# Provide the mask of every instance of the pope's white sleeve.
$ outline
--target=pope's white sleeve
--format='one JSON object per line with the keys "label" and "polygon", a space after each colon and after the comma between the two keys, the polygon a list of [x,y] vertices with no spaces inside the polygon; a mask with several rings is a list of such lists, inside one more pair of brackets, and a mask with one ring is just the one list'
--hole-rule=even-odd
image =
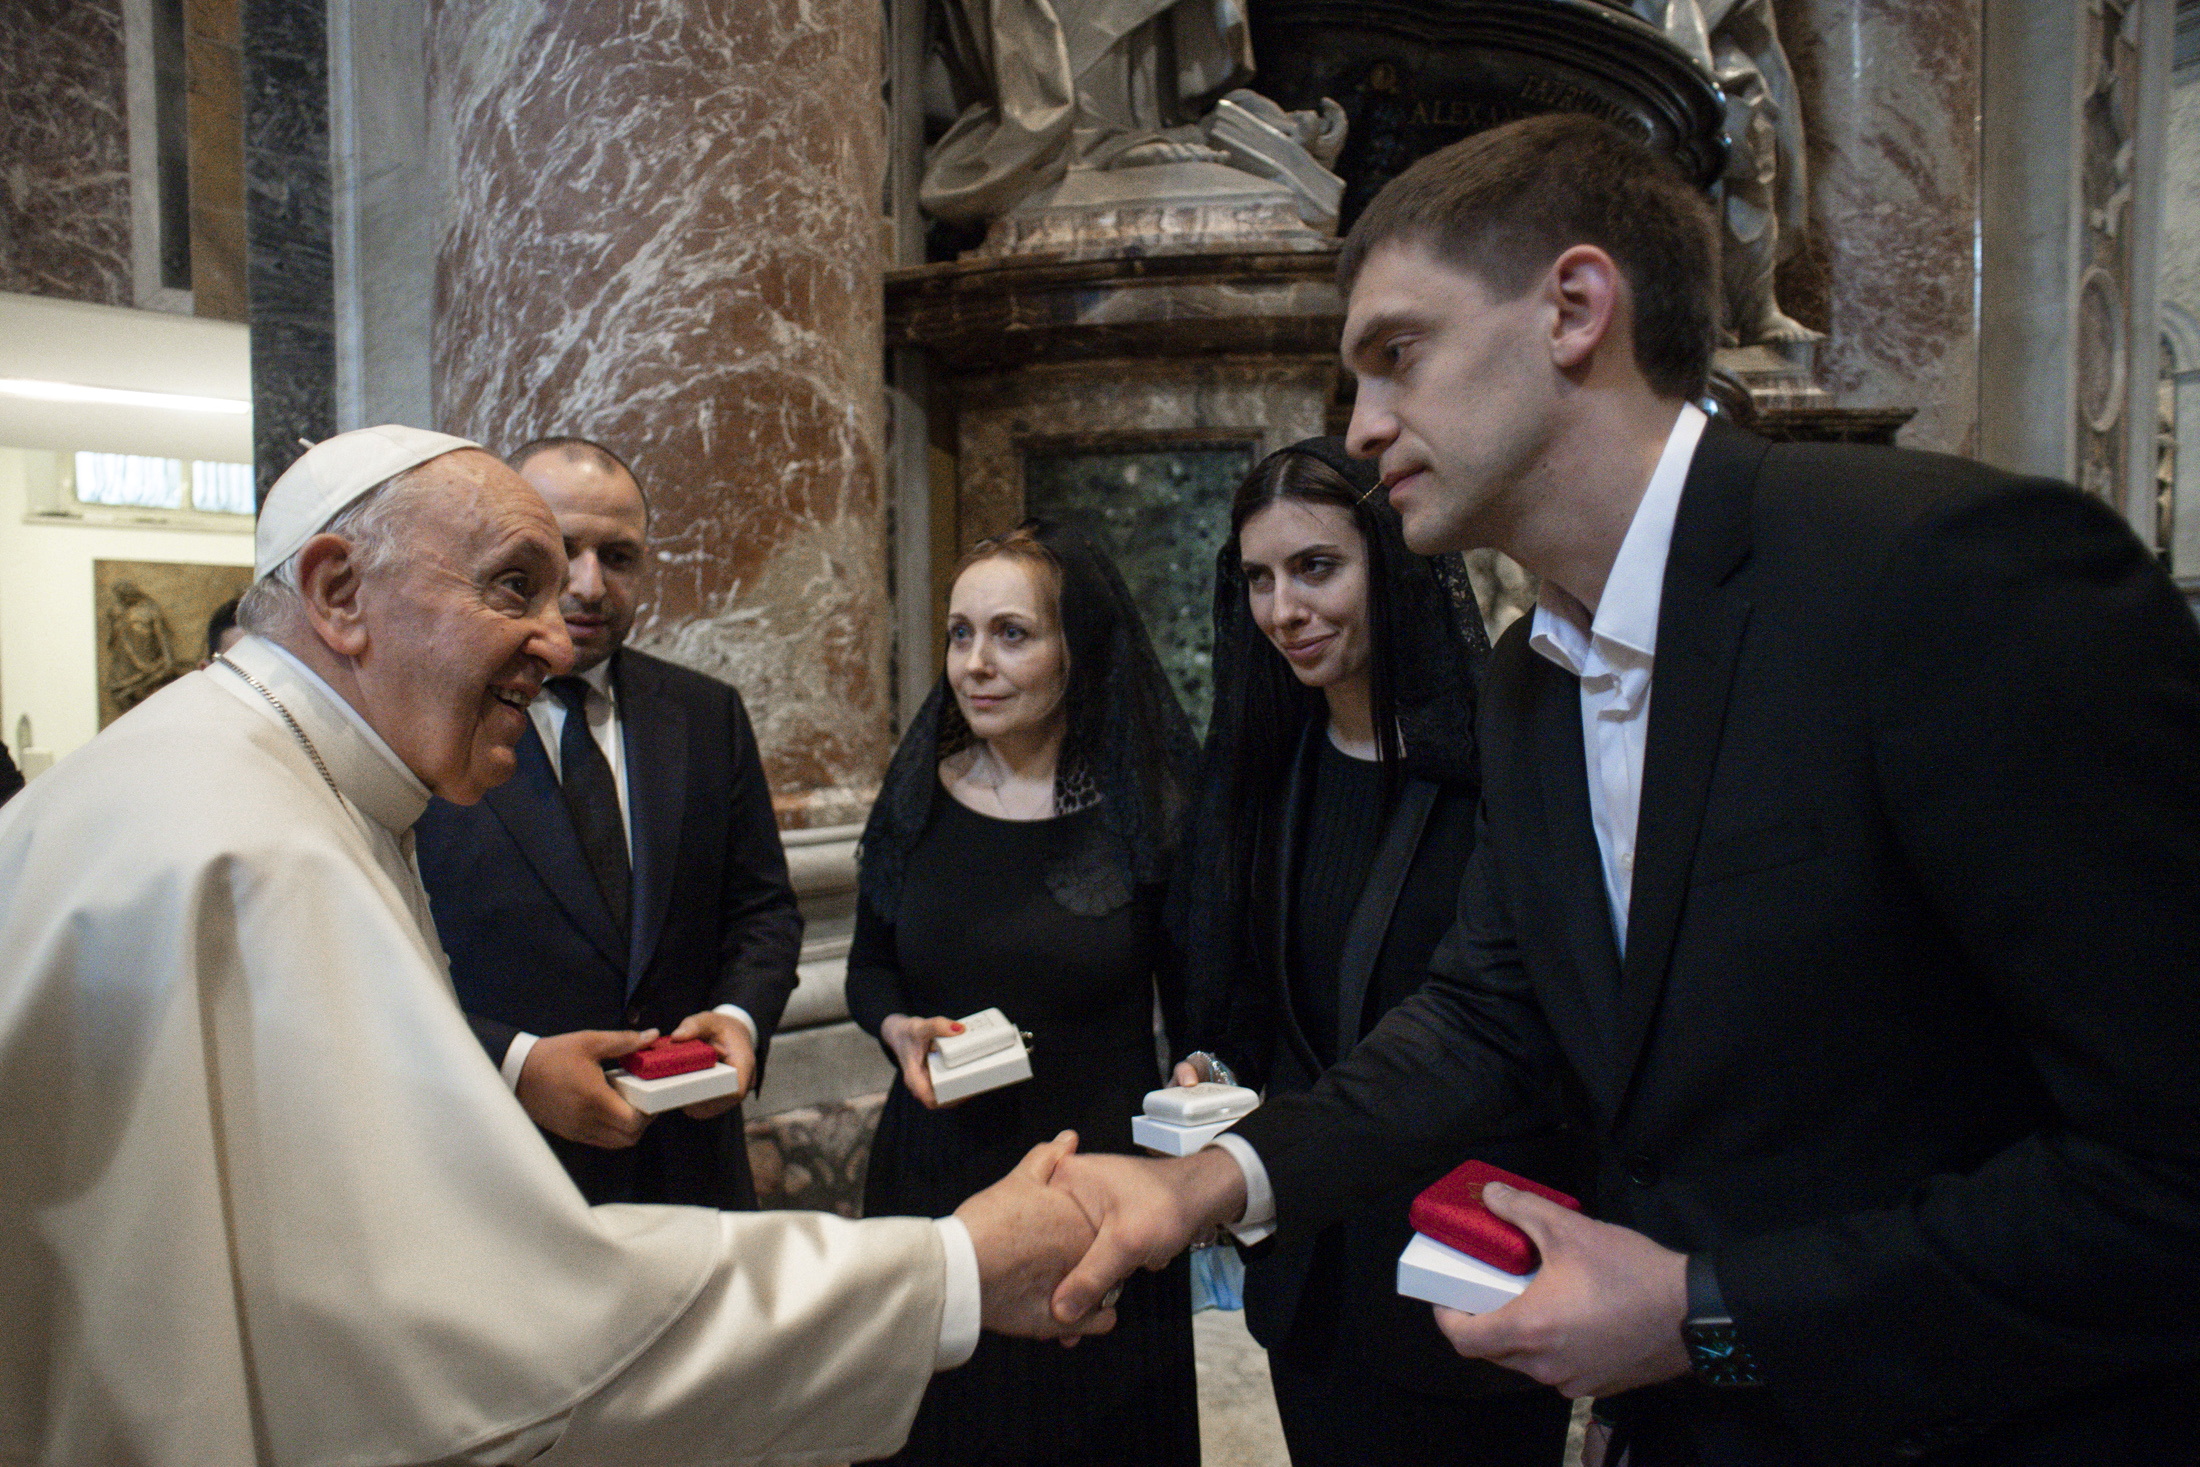
{"label": "pope's white sleeve", "polygon": [[578,1467],[687,1464],[866,1461],[898,1451],[941,1354],[949,1230],[926,1218],[881,1218],[856,1222],[820,1213],[720,1213],[723,1248],[719,1262],[690,1306],[628,1366],[562,1416],[482,1444],[451,1459],[471,1467],[512,1467],[548,1453],[546,1460]]}
{"label": "pope's white sleeve", "polygon": [[979,1272],[974,1246],[965,1224],[958,1218],[951,1216],[935,1220],[941,1234],[945,1263],[944,1296],[939,1344],[935,1361],[936,1370],[949,1370],[968,1362],[975,1350],[981,1326],[982,1304]]}

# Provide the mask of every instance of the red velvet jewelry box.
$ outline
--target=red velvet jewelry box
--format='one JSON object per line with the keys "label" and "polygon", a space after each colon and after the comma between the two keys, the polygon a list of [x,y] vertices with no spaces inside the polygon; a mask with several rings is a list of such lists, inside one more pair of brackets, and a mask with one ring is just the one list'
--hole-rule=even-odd
{"label": "red velvet jewelry box", "polygon": [[640,1080],[654,1080],[710,1068],[718,1062],[717,1052],[707,1041],[698,1039],[682,1041],[660,1040],[628,1055],[616,1062],[630,1075]]}
{"label": "red velvet jewelry box", "polygon": [[1571,1196],[1477,1160],[1470,1159],[1420,1193],[1410,1207],[1409,1219],[1416,1232],[1515,1276],[1531,1273],[1540,1265],[1535,1246],[1522,1230],[1491,1213],[1481,1198],[1486,1183],[1499,1182],[1535,1194],[1577,1212],[1581,1205]]}

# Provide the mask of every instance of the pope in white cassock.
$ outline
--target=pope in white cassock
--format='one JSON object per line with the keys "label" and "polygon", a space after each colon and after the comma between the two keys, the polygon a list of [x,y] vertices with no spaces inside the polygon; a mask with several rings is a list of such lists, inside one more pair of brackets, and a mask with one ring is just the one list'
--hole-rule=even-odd
{"label": "pope in white cassock", "polygon": [[556,606],[565,564],[554,520],[526,483],[472,443],[418,430],[385,427],[340,435],[307,452],[271,490],[257,530],[258,579],[243,611],[254,636],[127,714],[0,811],[0,1464],[232,1464],[850,1462],[898,1447],[930,1373],[968,1357],[980,1326],[1051,1335],[1046,1294],[1091,1238],[1082,1213],[1044,1179],[1071,1140],[1048,1146],[947,1220],[586,1205],[475,1042],[455,1002],[413,862],[410,829],[432,793],[468,803],[509,775],[531,697],[572,659]]}

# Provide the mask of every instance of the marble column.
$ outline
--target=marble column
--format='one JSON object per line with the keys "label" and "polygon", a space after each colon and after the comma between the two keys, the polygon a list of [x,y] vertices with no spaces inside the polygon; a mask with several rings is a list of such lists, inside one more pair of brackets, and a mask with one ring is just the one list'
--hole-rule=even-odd
{"label": "marble column", "polygon": [[1830,333],[1818,351],[1818,379],[1838,407],[1918,409],[1899,441],[1909,446],[1972,454],[1978,441],[1978,247],[1983,0],[1778,0],[1775,13],[1803,102],[1811,175],[1811,221],[1804,254],[1781,273],[1781,300],[1790,313]]}
{"label": "marble column", "polygon": [[191,280],[194,314],[237,322],[248,322],[243,164],[241,0],[186,0],[184,11],[188,104]]}
{"label": "marble column", "polygon": [[133,305],[131,190],[124,22],[120,0],[11,0],[0,13],[0,161],[0,290],[109,305]]}
{"label": "marble column", "polygon": [[242,0],[247,277],[250,310],[256,476],[262,494],[299,454],[299,438],[315,442],[335,432],[334,284],[331,261],[329,117],[326,0]]}
{"label": "marble column", "polygon": [[856,817],[890,750],[881,316],[883,120],[878,100],[882,16],[876,0],[668,0],[641,10],[570,0],[432,0],[428,10],[429,114],[449,135],[438,148],[451,215],[439,258],[434,348],[438,424],[504,449],[551,431],[594,436],[629,457],[654,498],[654,552],[636,644],[736,684],[751,710],[784,822],[819,825]]}

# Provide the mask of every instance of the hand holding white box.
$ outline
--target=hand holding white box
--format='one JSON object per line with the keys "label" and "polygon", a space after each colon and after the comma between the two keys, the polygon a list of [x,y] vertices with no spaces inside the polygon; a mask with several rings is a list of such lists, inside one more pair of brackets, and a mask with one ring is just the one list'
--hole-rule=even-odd
{"label": "hand holding white box", "polygon": [[1516,1298],[1536,1276],[1535,1270],[1525,1274],[1511,1274],[1417,1232],[1399,1257],[1395,1284],[1398,1294],[1469,1313],[1482,1313],[1494,1310]]}
{"label": "hand holding white box", "polygon": [[960,1019],[964,1032],[935,1038],[925,1060],[937,1103],[945,1104],[1030,1079],[1032,1074],[1024,1038],[997,1007]]}
{"label": "hand holding white box", "polygon": [[708,1068],[654,1079],[640,1079],[617,1068],[608,1073],[622,1097],[637,1110],[650,1115],[715,1099],[738,1092],[742,1087],[741,1073],[734,1067],[721,1062]]}
{"label": "hand holding white box", "polygon": [[1150,1092],[1144,1097],[1143,1114],[1133,1118],[1133,1141],[1140,1146],[1171,1156],[1186,1156],[1201,1149],[1259,1106],[1259,1096],[1248,1088],[1211,1082],[1190,1086],[1170,1086]]}

